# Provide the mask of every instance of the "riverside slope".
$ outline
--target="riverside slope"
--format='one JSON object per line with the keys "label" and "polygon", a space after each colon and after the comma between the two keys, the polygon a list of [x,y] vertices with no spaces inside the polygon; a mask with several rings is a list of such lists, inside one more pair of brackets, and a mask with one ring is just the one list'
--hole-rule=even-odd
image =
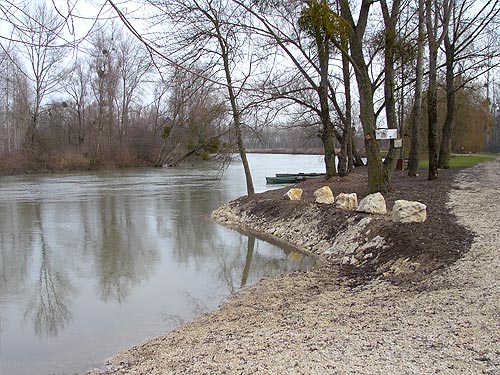
{"label": "riverside slope", "polygon": [[[98,374],[378,374],[500,374],[500,191],[500,161],[496,160],[465,170],[454,176],[455,182],[448,195],[447,204],[460,230],[474,234],[472,244],[465,240],[455,243],[454,248],[467,245],[468,251],[459,248],[452,257],[450,249],[441,250],[443,256],[432,259],[432,243],[445,247],[439,236],[457,232],[449,230],[445,215],[425,229],[431,238],[423,249],[415,245],[412,250],[430,253],[413,257],[401,248],[402,257],[420,277],[392,277],[384,265],[395,257],[391,249],[406,242],[396,242],[389,225],[380,225],[387,247],[379,247],[378,262],[364,270],[367,278],[356,274],[342,277],[342,264],[325,255],[323,265],[307,272],[298,272],[276,279],[266,278],[230,298],[219,310],[207,314],[167,334],[125,351],[111,360],[109,370],[92,372]],[[419,235],[417,227],[410,227],[417,234],[411,238],[426,242]],[[426,268],[424,262],[434,262],[434,269]],[[330,239],[319,234],[319,243]],[[440,215],[431,209],[431,218]]]}

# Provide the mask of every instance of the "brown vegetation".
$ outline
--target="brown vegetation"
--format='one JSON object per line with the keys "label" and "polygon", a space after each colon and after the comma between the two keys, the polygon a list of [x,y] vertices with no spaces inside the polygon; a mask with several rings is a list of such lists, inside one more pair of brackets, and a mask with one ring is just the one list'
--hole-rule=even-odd
{"label": "brown vegetation", "polygon": [[[461,87],[456,93],[456,113],[453,130],[451,149],[452,153],[475,153],[484,151],[486,147],[487,135],[488,127],[491,123],[488,106],[483,97],[474,89]],[[446,112],[446,94],[444,90],[438,90],[437,109],[437,134],[440,134],[445,120]],[[424,116],[420,130],[419,138],[423,140],[427,138],[428,129],[426,116],[427,110],[426,101],[424,97],[423,108]],[[420,143],[420,155],[427,155],[427,145]],[[409,146],[404,148],[409,151]],[[410,138],[406,138],[407,144]],[[440,137],[438,137],[438,144],[440,141]]]}

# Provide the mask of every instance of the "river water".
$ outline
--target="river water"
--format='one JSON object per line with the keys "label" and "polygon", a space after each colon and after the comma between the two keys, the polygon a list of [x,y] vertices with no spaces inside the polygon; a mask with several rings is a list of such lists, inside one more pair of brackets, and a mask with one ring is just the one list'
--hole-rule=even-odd
{"label": "river water", "polygon": [[[265,242],[218,225],[210,220],[211,210],[246,193],[242,165],[234,161],[220,178],[217,165],[156,169],[140,169],[0,177],[0,375],[69,374],[103,366],[104,360],[118,351],[165,332],[207,311],[213,310],[229,295],[265,276],[272,276],[310,267],[312,260]],[[265,176],[283,172],[324,172],[324,165],[320,156],[252,154],[249,158],[257,193],[276,186],[265,185]]]}

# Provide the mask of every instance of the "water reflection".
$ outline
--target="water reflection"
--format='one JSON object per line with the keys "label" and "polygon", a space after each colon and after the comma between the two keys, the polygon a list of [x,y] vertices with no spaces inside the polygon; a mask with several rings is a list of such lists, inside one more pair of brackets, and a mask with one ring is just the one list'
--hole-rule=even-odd
{"label": "water reflection", "polygon": [[[0,301],[15,299],[24,294],[26,283],[26,278],[29,272],[28,265],[32,248],[31,244],[33,240],[31,236],[23,236],[22,229],[17,226],[21,222],[20,217],[34,217],[29,209],[25,206],[19,207],[12,206],[2,207],[0,204],[0,219],[2,224],[2,229],[0,232]],[[8,218],[8,220],[2,220],[1,218]],[[16,251],[11,250],[16,249]]]}
{"label": "water reflection", "polygon": [[247,252],[245,261],[245,265],[243,270],[243,274],[241,280],[240,287],[244,287],[247,283],[248,278],[251,264],[252,262],[254,252],[255,244],[255,238],[253,237],[248,237],[247,248]]}
{"label": "water reflection", "polygon": [[23,318],[32,320],[34,331],[39,338],[55,336],[67,326],[71,322],[72,316],[70,308],[71,304],[71,297],[75,290],[72,284],[65,274],[53,268],[49,253],[42,244],[41,257],[41,261],[38,280],[32,290]]}
{"label": "water reflection", "polygon": [[94,245],[93,250],[95,261],[95,270],[98,281],[99,296],[102,300],[107,302],[111,301],[121,303],[125,302],[133,287],[140,282],[149,278],[153,272],[154,265],[159,258],[159,251],[151,242],[151,237],[143,235],[143,223],[134,220],[133,207],[128,197],[106,196],[98,200],[99,207],[95,211],[99,213],[96,217],[92,227],[93,231],[92,236]]}
{"label": "water reflection", "polygon": [[266,251],[268,244],[258,240],[253,236],[240,233],[239,239],[240,243],[238,248],[242,249],[238,252],[224,253],[219,246],[215,248],[218,265],[214,270],[214,274],[220,283],[223,283],[226,287],[232,293],[244,287],[250,283],[252,284],[260,278],[264,276],[272,276],[285,274],[297,269],[306,269],[312,266],[315,261],[311,258],[307,258],[291,249],[282,249],[280,257]]}

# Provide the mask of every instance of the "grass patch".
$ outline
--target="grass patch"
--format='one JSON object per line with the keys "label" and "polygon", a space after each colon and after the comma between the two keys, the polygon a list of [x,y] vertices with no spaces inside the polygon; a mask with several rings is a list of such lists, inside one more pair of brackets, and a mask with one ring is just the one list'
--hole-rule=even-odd
{"label": "grass patch", "polygon": [[[494,154],[452,154],[450,161],[450,168],[465,167],[469,167],[474,166],[480,163],[492,160],[499,156]],[[419,168],[427,169],[429,165],[428,160],[421,160],[419,163]]]}

